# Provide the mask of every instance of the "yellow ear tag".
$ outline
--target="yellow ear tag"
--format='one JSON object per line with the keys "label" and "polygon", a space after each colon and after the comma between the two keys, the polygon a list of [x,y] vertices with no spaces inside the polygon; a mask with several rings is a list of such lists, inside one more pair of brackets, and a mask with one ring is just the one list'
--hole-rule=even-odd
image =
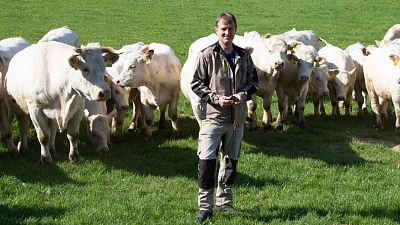
{"label": "yellow ear tag", "polygon": [[316,61],[315,63],[315,67],[320,67],[319,61]]}
{"label": "yellow ear tag", "polygon": [[399,62],[399,58],[396,57],[393,61],[395,66],[397,66]]}
{"label": "yellow ear tag", "polygon": [[293,49],[291,49],[291,54],[295,54],[295,50]]}
{"label": "yellow ear tag", "polygon": [[149,58],[147,58],[145,63],[148,64],[152,63],[151,62],[151,59]]}
{"label": "yellow ear tag", "polygon": [[329,81],[331,81],[335,80],[335,75],[330,75],[329,77]]}
{"label": "yellow ear tag", "polygon": [[111,59],[107,58],[105,62],[107,67],[111,67],[112,66],[112,62]]}
{"label": "yellow ear tag", "polygon": [[291,59],[290,62],[292,64],[296,64],[296,61],[293,59]]}

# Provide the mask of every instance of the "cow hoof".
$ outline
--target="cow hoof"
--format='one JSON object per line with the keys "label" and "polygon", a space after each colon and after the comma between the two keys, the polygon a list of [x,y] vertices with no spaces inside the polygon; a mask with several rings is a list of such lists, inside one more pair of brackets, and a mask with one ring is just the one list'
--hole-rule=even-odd
{"label": "cow hoof", "polygon": [[51,155],[46,156],[42,155],[41,156],[41,164],[48,164],[52,163],[52,159]]}
{"label": "cow hoof", "polygon": [[283,131],[283,124],[282,124],[280,125],[279,125],[275,128],[277,132],[278,131]]}
{"label": "cow hoof", "polygon": [[248,128],[250,129],[248,130],[253,132],[257,130],[257,127],[255,126],[251,126]]}
{"label": "cow hoof", "polygon": [[166,123],[164,122],[160,122],[158,128],[161,130],[166,128]]}
{"label": "cow hoof", "polygon": [[362,110],[364,114],[367,114],[368,112],[367,108],[363,108]]}
{"label": "cow hoof", "polygon": [[146,142],[151,140],[152,139],[152,135],[145,135],[144,139]]}
{"label": "cow hoof", "polygon": [[302,129],[307,129],[308,128],[306,123],[304,121],[299,123],[299,127]]}
{"label": "cow hoof", "polygon": [[263,131],[265,132],[273,130],[273,128],[271,124],[266,125],[265,123],[263,126]]}
{"label": "cow hoof", "polygon": [[106,148],[103,148],[97,151],[100,156],[104,155],[105,154],[109,153],[109,148],[105,147]]}
{"label": "cow hoof", "polygon": [[17,148],[18,154],[24,154],[29,152],[29,149],[27,147],[23,147],[21,143],[22,142],[19,142]]}
{"label": "cow hoof", "polygon": [[79,161],[80,157],[78,152],[74,152],[76,153],[70,153],[69,156],[69,161],[72,163]]}

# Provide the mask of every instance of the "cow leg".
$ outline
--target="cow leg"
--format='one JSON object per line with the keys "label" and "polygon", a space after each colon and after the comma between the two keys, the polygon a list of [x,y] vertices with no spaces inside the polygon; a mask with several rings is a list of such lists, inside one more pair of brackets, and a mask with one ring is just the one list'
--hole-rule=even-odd
{"label": "cow leg", "polygon": [[277,91],[278,99],[278,106],[279,112],[277,120],[277,125],[276,130],[283,130],[283,126],[286,119],[287,111],[288,98],[285,96],[283,91]]}
{"label": "cow leg", "polygon": [[167,105],[163,105],[165,106],[159,107],[160,112],[160,116],[159,125],[158,127],[160,130],[165,129],[166,125],[165,113]]}
{"label": "cow leg", "polygon": [[57,127],[56,123],[52,120],[49,120],[49,126],[51,134],[50,138],[50,142],[49,149],[51,153],[55,153],[56,151],[55,144],[55,140],[57,131]]}
{"label": "cow leg", "polygon": [[250,100],[246,102],[248,109],[248,115],[246,119],[246,122],[249,126],[251,131],[256,129],[257,119],[256,113],[257,105],[257,101],[256,96],[257,95],[253,94]]}
{"label": "cow leg", "polygon": [[313,93],[312,95],[312,99],[314,107],[314,116],[318,118],[320,117],[319,106],[320,101],[319,97],[317,93]]}
{"label": "cow leg", "polygon": [[391,102],[387,100],[384,100],[380,105],[380,113],[382,121],[383,122],[389,120],[389,106]]}
{"label": "cow leg", "polygon": [[134,130],[138,127],[139,119],[140,118],[142,109],[141,110],[141,105],[139,96],[137,96],[133,99],[132,104],[132,116],[129,128],[128,129],[133,131]]}
{"label": "cow leg", "polygon": [[298,122],[300,127],[305,128],[306,126],[306,124],[304,114],[304,107],[307,94],[308,90],[307,87],[304,87],[304,88],[299,99],[296,102],[296,110],[298,113]]}
{"label": "cow leg", "polygon": [[17,114],[16,116],[18,121],[18,125],[20,134],[20,140],[18,143],[18,152],[21,153],[28,152],[29,150],[29,148],[27,142],[27,137],[28,133],[29,125],[30,120],[28,115],[21,114]]}
{"label": "cow leg", "polygon": [[122,141],[123,137],[123,131],[122,133],[124,121],[126,114],[127,110],[125,110],[119,109],[118,111],[117,109],[116,115],[113,117],[112,122],[112,134],[116,136],[117,137],[117,141]]}
{"label": "cow leg", "polygon": [[13,142],[12,137],[12,133],[9,120],[8,117],[8,110],[6,106],[6,104],[3,98],[1,99],[0,100],[0,128],[2,136],[2,137],[6,143],[8,148],[8,151],[11,153],[17,153],[17,148]]}
{"label": "cow leg", "polygon": [[152,137],[152,130],[151,132],[152,125],[154,118],[153,109],[152,111],[151,107],[141,104],[140,109],[141,107],[142,118],[141,116],[142,124],[142,128],[144,129],[145,135],[145,140],[147,141],[151,139]]}
{"label": "cow leg", "polygon": [[350,115],[351,110],[352,112],[352,105],[351,107],[352,99],[353,99],[352,96],[353,90],[349,90],[345,100],[344,102],[345,110],[345,114],[348,118]]}
{"label": "cow leg", "polygon": [[367,84],[367,87],[371,103],[371,108],[375,115],[376,121],[376,123],[379,129],[383,129],[384,128],[383,123],[381,119],[381,108],[379,104],[379,98],[377,94],[375,92],[373,88],[372,84]]}
{"label": "cow leg", "polygon": [[357,114],[359,118],[363,118],[364,116],[363,106],[364,104],[364,99],[361,88],[356,82],[355,88],[354,86],[355,98],[358,104],[358,112]]}
{"label": "cow leg", "polygon": [[363,109],[363,114],[366,114],[367,112],[367,98],[368,94],[366,90],[362,92],[363,100],[362,111]]}
{"label": "cow leg", "polygon": [[319,99],[320,106],[319,113],[321,116],[325,116],[326,114],[325,108],[324,105],[324,96],[320,96]]}
{"label": "cow leg", "polygon": [[77,110],[77,111],[68,123],[67,128],[67,137],[69,141],[70,146],[69,154],[69,158],[70,162],[74,162],[79,161],[80,156],[79,153],[78,149],[79,135],[79,127],[83,112],[84,111]]}
{"label": "cow leg", "polygon": [[272,114],[270,108],[271,107],[272,93],[263,98],[263,107],[264,111],[263,116],[263,126],[264,130],[267,130],[272,129]]}
{"label": "cow leg", "polygon": [[393,99],[393,103],[395,111],[396,118],[395,129],[396,133],[400,134],[400,98],[398,97],[394,97]]}
{"label": "cow leg", "polygon": [[41,147],[41,163],[50,163],[52,162],[52,158],[49,149],[50,140],[51,132],[49,125],[49,119],[45,116],[41,110],[35,107],[29,107],[29,112],[31,120],[35,128],[38,140],[39,140]]}
{"label": "cow leg", "polygon": [[169,103],[168,110],[168,114],[171,121],[172,129],[172,133],[174,138],[177,138],[179,134],[179,130],[177,124],[177,118],[178,120],[177,111],[177,107],[179,96],[179,94],[177,94],[176,97],[175,96],[170,104]]}

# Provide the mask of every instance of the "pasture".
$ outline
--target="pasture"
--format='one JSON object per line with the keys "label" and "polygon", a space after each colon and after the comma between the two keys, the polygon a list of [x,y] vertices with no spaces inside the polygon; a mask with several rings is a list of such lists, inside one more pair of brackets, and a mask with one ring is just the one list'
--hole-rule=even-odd
{"label": "pasture", "polygon": [[[400,153],[395,149],[400,139],[394,131],[394,116],[385,125],[385,129],[380,131],[375,128],[371,109],[363,120],[356,117],[357,106],[353,103],[353,111],[350,117],[341,117],[334,122],[329,118],[319,119],[313,118],[313,107],[311,101],[307,101],[305,113],[309,128],[304,130],[290,122],[282,132],[257,130],[252,133],[246,128],[235,188],[235,207],[243,213],[234,217],[217,214],[206,224],[400,224]],[[65,133],[58,135],[56,141],[57,152],[53,156],[54,163],[50,165],[40,165],[40,147],[33,128],[30,133],[29,144],[32,150],[27,154],[16,157],[8,153],[4,142],[0,142],[0,224],[195,224],[194,216],[197,210],[197,158],[196,154],[198,125],[192,114],[190,104],[181,94],[178,109],[178,124],[182,137],[175,140],[171,138],[170,123],[164,131],[157,128],[158,117],[153,127],[153,140],[146,142],[140,132],[128,133],[128,117],[125,121],[125,141],[113,144],[110,154],[99,157],[81,129],[79,150],[81,157],[80,162],[72,164],[68,162],[68,143]],[[172,47],[183,65],[186,59],[190,44],[198,38],[210,34],[214,29],[214,18],[220,11],[230,11],[236,15],[238,23],[238,34],[254,30],[260,33],[282,33],[293,28],[299,30],[310,29],[332,44],[344,48],[351,44],[358,42],[368,45],[382,39],[388,28],[399,22],[397,15],[400,10],[400,4],[389,0],[375,1],[369,0],[309,1],[266,1],[256,0],[234,1],[197,1],[187,0],[153,1],[149,0],[135,1],[122,0],[108,1],[97,0],[89,1],[71,0],[67,1],[1,0],[2,10],[0,14],[0,39],[20,36],[35,44],[50,29],[67,25],[79,35],[82,44],[96,42],[118,49],[124,45],[140,41],[164,43]],[[18,140],[17,124],[13,122],[14,143]],[[272,109],[273,118],[277,116],[277,105],[274,97]],[[331,113],[330,103],[327,98],[325,102],[327,114]],[[262,113],[260,105],[257,112],[260,127]]]}

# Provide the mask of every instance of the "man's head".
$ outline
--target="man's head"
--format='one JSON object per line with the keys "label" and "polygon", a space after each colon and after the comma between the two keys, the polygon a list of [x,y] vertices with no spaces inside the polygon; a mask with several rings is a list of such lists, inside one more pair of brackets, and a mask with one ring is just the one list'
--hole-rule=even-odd
{"label": "man's head", "polygon": [[229,13],[224,12],[219,14],[216,18],[215,25],[215,31],[219,39],[219,42],[222,48],[228,48],[229,51],[232,46],[232,42],[234,38],[236,31],[237,28],[236,19],[234,15],[230,13]]}

